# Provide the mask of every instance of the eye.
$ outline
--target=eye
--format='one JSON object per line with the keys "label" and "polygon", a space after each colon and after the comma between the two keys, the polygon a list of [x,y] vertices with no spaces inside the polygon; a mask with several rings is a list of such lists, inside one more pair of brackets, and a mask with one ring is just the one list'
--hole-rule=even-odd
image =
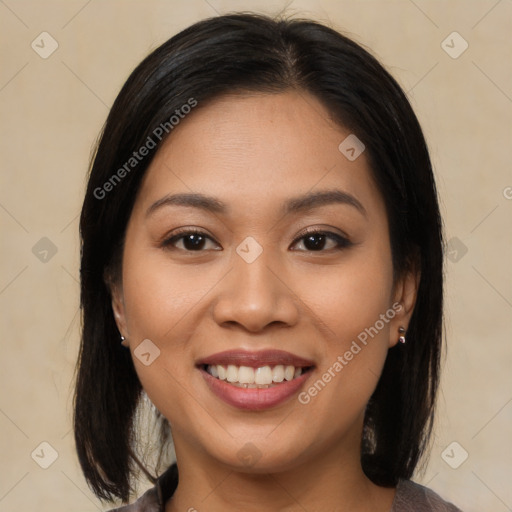
{"label": "eye", "polygon": [[[204,250],[208,241],[213,242],[212,238],[202,231],[189,228],[181,231],[166,239],[162,242],[162,246],[166,248],[174,248],[192,252],[199,252]],[[181,247],[177,245],[182,241]],[[215,248],[212,250],[220,250]]]}
{"label": "eye", "polygon": [[[320,252],[331,249],[337,250],[341,250],[354,244],[347,238],[334,232],[315,230],[308,230],[308,231],[295,240],[294,243],[304,240],[303,244],[306,249],[305,250],[309,252]],[[326,247],[330,241],[332,247]]]}

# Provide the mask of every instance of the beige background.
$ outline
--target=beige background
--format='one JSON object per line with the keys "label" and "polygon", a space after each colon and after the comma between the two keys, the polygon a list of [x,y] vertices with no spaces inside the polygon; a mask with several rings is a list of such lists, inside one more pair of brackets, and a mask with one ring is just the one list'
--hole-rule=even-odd
{"label": "beige background", "polygon": [[[105,509],[87,488],[76,459],[71,430],[71,386],[78,343],[78,219],[90,150],[114,99],[129,72],[152,49],[183,28],[200,19],[233,10],[252,10],[275,14],[287,5],[284,1],[216,0],[125,1],[115,0],[44,1],[0,0],[1,69],[0,74],[1,163],[0,216],[2,235],[0,278],[1,344],[0,395],[0,512],[25,511],[81,512]],[[373,50],[407,91],[426,133],[436,171],[447,235],[453,249],[447,262],[447,350],[433,451],[425,473],[416,477],[468,512],[512,510],[512,428],[512,295],[511,248],[512,190],[511,155],[512,79],[510,67],[512,0],[448,1],[413,0],[375,1],[288,0],[288,12],[325,21]],[[30,45],[45,30],[58,42],[58,49],[45,60]],[[470,46],[456,59],[447,54],[441,44],[455,30]],[[59,455],[47,470],[35,463],[51,462],[49,447],[37,448],[45,440]],[[449,447],[445,459],[455,466],[467,450],[469,457],[455,470],[440,455],[455,440],[459,445]],[[463,41],[452,36],[446,41],[452,52],[462,49]],[[53,256],[48,240],[39,241],[46,236],[58,251]]]}

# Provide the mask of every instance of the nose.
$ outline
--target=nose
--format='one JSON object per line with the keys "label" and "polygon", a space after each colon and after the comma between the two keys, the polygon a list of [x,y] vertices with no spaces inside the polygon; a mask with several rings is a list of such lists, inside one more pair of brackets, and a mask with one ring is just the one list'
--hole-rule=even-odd
{"label": "nose", "polygon": [[264,251],[253,263],[248,263],[235,254],[234,266],[217,289],[218,295],[213,307],[214,319],[218,325],[237,325],[253,333],[262,331],[271,324],[281,324],[282,327],[295,325],[299,318],[299,301],[293,290],[292,283],[288,283],[289,277],[281,271],[272,268],[269,260]]}

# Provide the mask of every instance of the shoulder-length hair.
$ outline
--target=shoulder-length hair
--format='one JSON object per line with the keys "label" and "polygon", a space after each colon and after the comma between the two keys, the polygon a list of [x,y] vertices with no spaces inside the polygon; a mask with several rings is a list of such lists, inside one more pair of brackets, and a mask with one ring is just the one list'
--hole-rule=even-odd
{"label": "shoulder-length hair", "polygon": [[[142,179],[157,150],[175,126],[170,118],[183,115],[185,105],[205,105],[209,100],[231,92],[250,91],[277,93],[293,89],[306,91],[320,100],[333,118],[363,141],[373,177],[386,203],[395,278],[415,266],[421,274],[415,308],[408,329],[407,344],[390,348],[380,380],[366,408],[360,461],[367,476],[378,485],[395,486],[400,478],[410,478],[427,447],[431,432],[439,373],[442,331],[443,287],[442,226],[431,163],[421,127],[401,87],[372,55],[355,42],[332,29],[312,20],[274,19],[265,16],[242,13],[202,20],[177,34],[148,55],[130,75],[111,108],[93,157],[80,222],[81,248],[81,307],[83,324],[74,401],[74,433],[79,460],[85,477],[98,498],[129,500],[137,457],[133,449],[139,438],[133,423],[142,392],[129,352],[122,347],[111,307],[109,276],[118,275],[126,226]],[[131,160],[141,147],[149,147],[149,137],[155,144],[144,158]]]}

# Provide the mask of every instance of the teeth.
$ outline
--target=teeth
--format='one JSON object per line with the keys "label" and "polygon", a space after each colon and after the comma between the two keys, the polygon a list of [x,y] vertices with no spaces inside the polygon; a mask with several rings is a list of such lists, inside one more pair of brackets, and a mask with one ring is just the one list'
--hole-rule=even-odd
{"label": "teeth", "polygon": [[266,385],[271,384],[273,379],[272,372],[271,368],[269,366],[265,366],[263,367],[257,368],[255,372],[255,378],[254,382],[259,385]]}
{"label": "teeth", "polygon": [[242,384],[253,384],[255,381],[255,372],[253,368],[251,367],[241,366],[238,371],[238,381]]}
{"label": "teeth", "polygon": [[238,367],[237,367],[233,365],[228,365],[227,368],[226,375],[226,379],[227,381],[232,383],[234,382],[238,382]]}
{"label": "teeth", "polygon": [[294,366],[287,366],[285,367],[284,376],[287,381],[288,381],[292,380],[294,376],[295,370]]}
{"label": "teeth", "polygon": [[292,365],[277,365],[273,367],[266,366],[255,368],[244,366],[229,365],[226,367],[222,365],[208,365],[207,370],[212,376],[221,380],[226,380],[232,384],[239,387],[250,388],[266,388],[271,386],[275,383],[282,383],[284,380],[289,381],[300,376],[303,372],[303,368],[299,367],[296,368]]}
{"label": "teeth", "polygon": [[273,381],[279,383],[283,381],[284,379],[284,366],[282,365],[278,365],[274,367],[272,374]]}

